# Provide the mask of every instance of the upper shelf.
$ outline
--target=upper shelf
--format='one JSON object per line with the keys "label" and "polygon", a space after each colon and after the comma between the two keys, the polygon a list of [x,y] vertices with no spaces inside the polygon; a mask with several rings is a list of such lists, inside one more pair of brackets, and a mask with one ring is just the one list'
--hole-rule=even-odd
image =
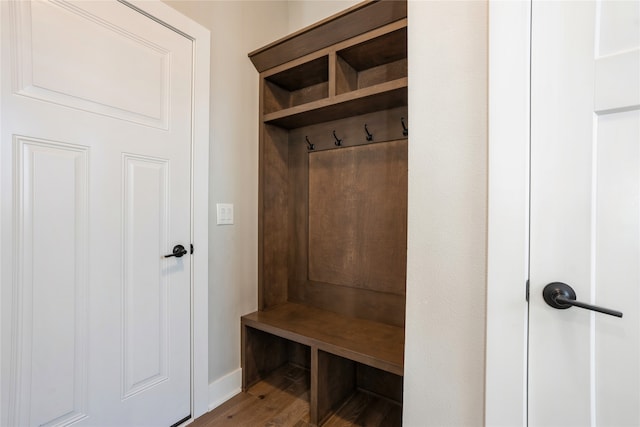
{"label": "upper shelf", "polygon": [[407,19],[402,19],[345,41],[333,46],[271,69],[262,74],[262,121],[290,129],[401,106],[407,105]]}
{"label": "upper shelf", "polygon": [[396,107],[407,105],[407,98],[408,78],[404,77],[399,79],[352,91],[329,98],[322,99],[263,115],[263,122],[290,129],[301,127],[338,119],[347,116],[359,115]]}

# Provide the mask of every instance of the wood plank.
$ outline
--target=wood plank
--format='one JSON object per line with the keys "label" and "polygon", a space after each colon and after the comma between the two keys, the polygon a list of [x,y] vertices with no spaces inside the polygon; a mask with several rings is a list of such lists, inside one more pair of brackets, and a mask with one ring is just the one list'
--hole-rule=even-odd
{"label": "wood plank", "polygon": [[262,121],[288,129],[296,128],[338,119],[345,117],[363,114],[407,105],[407,98],[408,77],[392,81],[327,98],[264,115]]}
{"label": "wood plank", "polygon": [[[362,115],[352,116],[337,120],[294,129],[289,132],[290,154],[290,169],[300,168],[299,163],[305,160],[308,162],[308,158],[311,153],[308,149],[305,138],[306,136],[314,145],[314,152],[339,149],[361,145],[366,145],[408,139],[403,134],[401,119],[403,117],[408,127],[408,109],[405,105],[392,109],[380,111]],[[342,147],[336,147],[332,133],[333,129],[342,141]],[[373,137],[371,142],[366,139],[365,124]],[[293,152],[298,146],[302,149],[294,159]]]}
{"label": "wood plank", "polygon": [[319,349],[361,363],[398,375],[403,375],[404,341],[404,328],[361,319],[353,318],[307,306],[293,303],[285,303],[267,310],[255,312],[242,317],[242,324],[257,329]]}
{"label": "wood plank", "polygon": [[364,392],[355,392],[349,399],[338,411],[327,420],[323,427],[398,427],[402,426],[402,407],[384,399],[369,394]]}
{"label": "wood plank", "polygon": [[260,181],[261,204],[259,208],[259,243],[261,247],[259,265],[259,299],[261,308],[265,308],[285,302],[287,297],[288,261],[288,240],[287,236],[288,226],[287,210],[288,206],[288,133],[282,129],[272,126],[265,126],[262,131],[263,137],[261,142]]}
{"label": "wood plank", "polygon": [[260,330],[242,326],[241,331],[241,335],[243,351],[241,357],[243,382],[242,387],[245,391],[251,386],[287,362],[289,353],[286,340],[274,335],[266,333]]}
{"label": "wood plank", "polygon": [[406,1],[384,0],[380,1],[367,1],[337,14],[259,49],[248,54],[256,69],[260,72],[348,39],[398,20],[406,18],[407,14],[407,6]]}
{"label": "wood plank", "polygon": [[310,152],[309,157],[309,235],[308,272],[309,280],[399,295],[405,295],[406,271],[407,224],[407,145],[406,140],[319,152]]}
{"label": "wood plank", "polygon": [[350,360],[321,351],[318,351],[318,381],[317,385],[318,405],[318,420],[320,424],[330,416],[349,396],[353,394],[356,388],[356,363]]}
{"label": "wood plank", "polygon": [[357,71],[366,70],[384,64],[393,62],[407,58],[407,28],[405,27],[379,37],[373,38],[351,47],[339,51],[336,53]]}
{"label": "wood plank", "polygon": [[312,306],[351,317],[364,319],[400,327],[404,327],[405,296],[378,292],[359,288],[354,288],[326,283],[315,282],[306,280],[298,280],[289,284],[289,301]]}
{"label": "wood plank", "polygon": [[294,67],[288,68],[276,74],[269,75],[265,80],[272,82],[285,89],[292,92],[302,88],[315,85],[329,80],[329,62],[327,54],[316,59],[299,65]]}

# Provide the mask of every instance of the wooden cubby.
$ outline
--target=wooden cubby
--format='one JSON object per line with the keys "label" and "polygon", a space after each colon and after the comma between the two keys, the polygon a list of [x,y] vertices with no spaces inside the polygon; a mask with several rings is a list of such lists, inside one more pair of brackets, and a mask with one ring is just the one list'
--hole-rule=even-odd
{"label": "wooden cubby", "polygon": [[406,267],[408,110],[407,105],[407,34],[406,1],[368,1],[249,54],[260,75],[259,242],[258,311],[242,317],[242,361],[244,390],[287,364],[309,371],[309,420],[312,425],[330,424],[347,407],[376,411],[385,408],[385,425],[401,425],[403,370]]}

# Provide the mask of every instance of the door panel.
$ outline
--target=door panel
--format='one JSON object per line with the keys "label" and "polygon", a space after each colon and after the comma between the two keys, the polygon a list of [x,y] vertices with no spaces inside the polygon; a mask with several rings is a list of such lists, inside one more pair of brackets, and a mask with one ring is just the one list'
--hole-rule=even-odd
{"label": "door panel", "polygon": [[40,408],[31,418],[34,425],[43,425],[49,422],[68,423],[87,417],[86,393],[88,388],[87,380],[88,340],[86,326],[88,318],[87,289],[88,266],[86,253],[88,248],[88,219],[87,215],[88,193],[88,152],[86,147],[68,145],[23,137],[15,137],[14,144],[16,155],[15,185],[17,198],[14,214],[19,225],[15,229],[17,241],[21,242],[20,250],[16,251],[16,271],[20,285],[15,299],[23,314],[16,327],[17,351],[21,358],[21,369],[16,372],[16,385],[20,393],[17,402],[21,420],[28,416],[30,408]]}
{"label": "door panel", "polygon": [[[639,1],[571,2],[532,2],[531,134],[531,194],[529,412],[529,425],[583,426],[588,425],[640,425],[640,411],[637,404],[640,399],[640,319],[637,314],[640,307],[640,130],[640,12]],[[574,307],[564,310],[553,309],[543,301],[541,293],[545,285],[556,280],[573,286],[579,301],[623,311],[624,317],[620,319]]]}
{"label": "door panel", "polygon": [[188,248],[191,224],[190,178],[192,41],[117,1],[75,2],[58,1],[2,1],[2,123],[0,127],[2,187],[2,240],[16,255],[2,258],[2,396],[2,425],[65,425],[74,421],[90,426],[170,425],[190,415],[190,256],[164,258],[178,242]]}
{"label": "door panel", "polygon": [[[49,2],[37,1],[19,3],[14,6],[16,15],[21,18],[16,24],[17,36],[14,40],[18,54],[18,70],[17,93],[67,106],[166,129],[168,125],[169,77],[170,50],[148,39],[159,35],[154,22],[143,23],[143,30],[121,21],[117,25],[102,17],[114,5],[102,4],[107,2],[87,2],[81,5],[69,2]],[[124,11],[133,16],[134,11]],[[105,86],[106,82],[118,83]]]}

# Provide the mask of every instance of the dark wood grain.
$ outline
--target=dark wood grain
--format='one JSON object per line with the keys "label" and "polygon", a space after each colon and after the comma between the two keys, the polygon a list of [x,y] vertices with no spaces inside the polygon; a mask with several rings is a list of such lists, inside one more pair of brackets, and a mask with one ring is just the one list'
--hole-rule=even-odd
{"label": "dark wood grain", "polygon": [[318,351],[318,377],[317,392],[318,398],[317,419],[320,424],[330,417],[356,389],[356,363],[350,360],[321,351]]}
{"label": "dark wood grain", "polygon": [[378,292],[365,289],[354,288],[326,283],[314,282],[306,280],[290,283],[288,297],[290,301],[313,306],[325,310],[351,317],[375,321],[399,327],[404,327],[405,296]]}
{"label": "dark wood grain", "polygon": [[284,70],[278,73],[270,75],[264,79],[269,81],[291,92],[320,83],[328,81],[329,71],[329,61],[327,55],[323,55],[318,58]]}
{"label": "dark wood grain", "polygon": [[[293,136],[290,131],[289,150],[290,154],[289,171],[289,191],[291,196],[289,200],[289,269],[288,296],[294,295],[298,293],[297,287],[307,279],[308,271],[307,265],[308,251],[308,218],[309,214],[308,207],[308,146],[305,133],[300,133]],[[321,142],[313,134],[310,139],[314,145]]]}
{"label": "dark wood grain", "polygon": [[[255,427],[259,426],[280,427],[313,427],[309,415],[309,375],[306,370],[290,365],[284,365],[265,379],[257,383],[246,392],[240,393],[215,409],[199,418],[192,425],[196,427]],[[402,407],[390,401],[362,391],[356,391],[326,422],[321,425],[328,427],[363,426],[372,427],[400,427],[402,423]]]}
{"label": "dark wood grain", "polygon": [[262,81],[263,89],[263,100],[262,104],[264,113],[267,114],[287,109],[292,107],[292,99],[291,92],[277,85],[266,80]]}
{"label": "dark wood grain", "polygon": [[364,2],[344,11],[250,53],[249,56],[255,67],[260,72],[332,45],[406,17],[407,13],[407,5],[405,1],[384,0],[375,2]]}
{"label": "dark wood grain", "polygon": [[296,128],[338,119],[349,116],[366,114],[371,112],[383,110],[407,105],[407,92],[408,78],[399,79],[335,96],[331,98],[323,99],[264,115],[262,121],[288,129]]}
{"label": "dark wood grain", "polygon": [[328,151],[309,153],[309,280],[402,295],[405,293],[406,271],[407,191],[407,141],[392,142]]}
{"label": "dark wood grain", "polygon": [[338,55],[357,71],[361,71],[407,58],[407,31],[406,27],[397,30],[363,42],[345,49],[338,51]]}
{"label": "dark wood grain", "polygon": [[404,344],[404,329],[402,328],[376,322],[353,318],[307,306],[291,303],[286,303],[268,310],[255,312],[242,317],[242,325],[256,329],[324,351],[398,375],[403,375]]}
{"label": "dark wood grain", "polygon": [[242,368],[243,382],[242,387],[244,391],[287,362],[288,356],[287,340],[271,334],[266,333],[258,329],[242,326]]}
{"label": "dark wood grain", "polygon": [[340,409],[323,424],[324,427],[398,427],[402,426],[402,407],[389,401],[364,392],[356,392]]}
{"label": "dark wood grain", "polygon": [[[307,157],[310,152],[305,141],[305,136],[314,143],[314,151],[335,150],[340,150],[348,147],[407,139],[403,134],[401,119],[403,117],[408,127],[408,109],[405,105],[396,108],[360,115],[356,115],[341,119],[293,129],[289,132],[290,154],[290,167],[297,167],[299,159],[293,157],[293,150],[302,148],[302,155]],[[336,147],[332,133],[333,129],[342,141],[342,147]],[[365,123],[373,137],[372,141],[366,140]]]}
{"label": "dark wood grain", "polygon": [[370,68],[357,73],[357,89],[360,89],[381,84],[388,81],[391,81],[407,77],[408,73],[408,63],[406,58],[397,61]]}
{"label": "dark wood grain", "polygon": [[257,383],[246,392],[237,395],[214,410],[197,419],[192,425],[196,427],[243,426],[249,427],[258,426],[288,427],[296,425],[304,425],[304,420],[308,419],[309,377],[308,371],[292,365],[284,365],[263,380]]}
{"label": "dark wood grain", "polygon": [[311,86],[305,87],[291,93],[291,106],[303,105],[304,104],[327,98],[328,96],[328,82],[324,82]]}
{"label": "dark wood grain", "polygon": [[365,365],[360,364],[357,366],[356,381],[359,389],[365,390],[370,393],[383,397],[392,401],[401,406],[403,399],[403,377]]}
{"label": "dark wood grain", "polygon": [[337,55],[336,62],[336,94],[341,94],[353,91],[358,89],[358,72],[347,62],[341,57]]}
{"label": "dark wood grain", "polygon": [[282,129],[271,126],[264,126],[261,148],[260,174],[261,178],[260,187],[262,205],[258,207],[261,218],[259,233],[259,243],[262,247],[262,263],[259,272],[259,299],[261,308],[266,308],[287,301],[288,257],[288,240],[287,236],[288,226],[287,210],[288,204],[288,134]]}

